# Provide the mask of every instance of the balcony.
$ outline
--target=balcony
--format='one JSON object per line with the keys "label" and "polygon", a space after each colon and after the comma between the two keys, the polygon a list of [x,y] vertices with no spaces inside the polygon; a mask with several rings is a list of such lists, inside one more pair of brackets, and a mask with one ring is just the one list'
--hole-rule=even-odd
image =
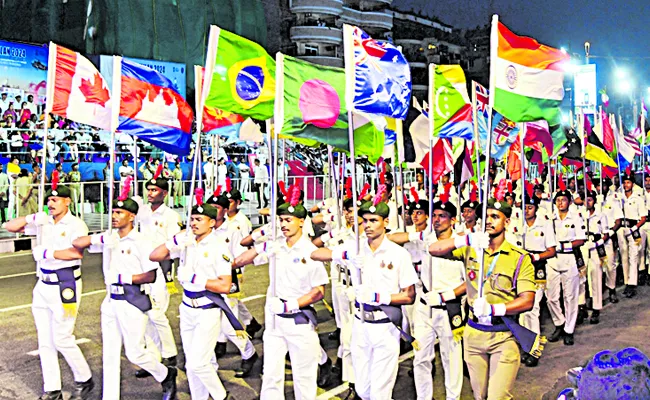
{"label": "balcony", "polygon": [[296,57],[298,58],[316,64],[327,66],[337,67],[344,68],[344,59],[332,56],[313,56],[301,55]]}
{"label": "balcony", "polygon": [[342,14],[343,0],[291,0],[291,4],[290,9],[292,13],[314,13],[338,16]]}
{"label": "balcony", "polygon": [[393,16],[392,12],[388,10],[382,11],[361,11],[346,7],[343,7],[343,13],[339,21],[361,27],[370,27],[391,30],[393,26]]}
{"label": "balcony", "polygon": [[295,26],[290,28],[290,34],[291,40],[295,42],[304,41],[311,41],[326,44],[333,44],[337,45],[342,43],[342,31],[340,28],[323,26]]}

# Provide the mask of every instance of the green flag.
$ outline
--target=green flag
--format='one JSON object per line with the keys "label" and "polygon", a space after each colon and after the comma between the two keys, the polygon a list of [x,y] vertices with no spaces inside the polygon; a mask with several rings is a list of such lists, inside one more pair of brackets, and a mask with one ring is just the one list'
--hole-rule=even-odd
{"label": "green flag", "polygon": [[[289,56],[281,55],[281,62],[278,66],[278,98],[282,102],[278,109],[276,120],[281,119],[280,135],[300,143],[313,146],[322,143],[330,145],[340,150],[349,151],[348,116],[345,101],[345,71],[340,68],[322,66],[299,60]],[[371,119],[356,113],[353,118],[355,149],[356,155],[367,155],[371,161],[375,161],[382,155],[384,143],[384,132],[376,127]]]}
{"label": "green flag", "polygon": [[275,93],[275,62],[259,44],[215,26],[211,26],[208,55],[216,53],[210,85],[206,99],[205,106],[212,107],[237,114],[263,120],[271,118],[273,114]]}
{"label": "green flag", "polygon": [[[445,134],[440,137],[463,137],[462,129],[472,124],[467,124],[463,125],[462,122],[467,122],[461,111],[466,111],[471,110],[469,97],[467,92],[465,75],[460,65],[435,65],[433,82],[435,87],[430,88],[430,96],[432,107],[432,111],[430,114],[434,116],[434,136],[439,136],[444,127]],[[432,64],[429,68],[433,68]]]}

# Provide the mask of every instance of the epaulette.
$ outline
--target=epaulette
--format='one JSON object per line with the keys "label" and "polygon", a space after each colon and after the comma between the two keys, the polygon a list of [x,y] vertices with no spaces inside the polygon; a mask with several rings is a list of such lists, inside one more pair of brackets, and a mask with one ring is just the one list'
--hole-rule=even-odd
{"label": "epaulette", "polygon": [[223,258],[226,262],[230,262],[231,261],[230,257],[226,256],[228,255],[223,254],[222,256]]}

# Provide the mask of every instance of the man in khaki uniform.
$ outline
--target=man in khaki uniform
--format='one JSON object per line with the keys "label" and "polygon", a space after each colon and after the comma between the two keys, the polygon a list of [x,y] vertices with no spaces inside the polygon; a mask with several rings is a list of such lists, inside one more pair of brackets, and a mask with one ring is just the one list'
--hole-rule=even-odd
{"label": "man in khaki uniform", "polygon": [[[467,260],[465,267],[468,300],[471,310],[467,326],[464,333],[464,357],[469,369],[470,380],[475,399],[513,399],[512,390],[520,364],[520,351],[514,336],[505,323],[503,317],[507,316],[516,322],[518,314],[528,311],[533,307],[536,287],[534,277],[534,268],[528,255],[525,251],[508,243],[505,239],[506,228],[510,220],[512,209],[507,202],[489,199],[486,216],[486,233],[480,232],[437,241],[428,248],[432,256],[451,256],[456,259]],[[484,249],[484,280],[482,297],[478,296],[478,290],[480,266],[476,253],[477,249]]]}

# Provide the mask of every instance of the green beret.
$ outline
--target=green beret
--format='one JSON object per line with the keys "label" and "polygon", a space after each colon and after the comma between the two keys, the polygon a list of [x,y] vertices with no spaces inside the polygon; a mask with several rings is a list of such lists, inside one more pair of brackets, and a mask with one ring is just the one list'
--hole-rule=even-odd
{"label": "green beret", "polygon": [[366,214],[371,214],[378,215],[384,218],[388,218],[390,211],[388,205],[384,202],[380,202],[375,206],[372,201],[365,201],[361,206],[358,211],[358,215],[361,217]]}
{"label": "green beret", "polygon": [[229,192],[227,192],[224,194],[227,199],[236,200],[234,201],[241,200],[242,200],[242,196],[240,191],[236,189],[233,189]]}
{"label": "green beret", "polygon": [[228,199],[224,194],[220,194],[219,196],[210,196],[206,201],[207,204],[214,205],[218,205],[222,207],[223,208],[228,209],[230,204],[229,200]]}
{"label": "green beret", "polygon": [[212,219],[216,219],[217,217],[217,208],[209,204],[204,204],[199,206],[194,206],[192,209],[191,215],[203,215],[207,216]]}
{"label": "green beret", "polygon": [[304,219],[307,215],[307,211],[303,205],[299,203],[295,206],[291,206],[291,203],[286,202],[278,206],[277,211],[277,216],[286,215],[292,215],[298,218]]}
{"label": "green beret", "polygon": [[512,207],[505,201],[497,201],[496,199],[492,198],[488,201],[487,209],[494,209],[499,211],[503,213],[506,217],[506,218],[510,218],[512,213]]}
{"label": "green beret", "polygon": [[60,185],[60,183],[54,191],[51,187],[46,193],[45,196],[46,201],[49,197],[55,197],[70,198],[71,196],[71,190],[66,186]]}
{"label": "green beret", "polygon": [[168,180],[161,177],[157,177],[159,178],[153,178],[147,181],[146,185],[147,189],[150,186],[154,186],[159,188],[162,190],[168,191],[169,189],[169,185]]}
{"label": "green beret", "polygon": [[139,207],[138,203],[131,199],[132,198],[127,198],[127,199],[123,201],[117,199],[113,200],[113,209],[122,209],[130,212],[134,214],[138,214]]}

